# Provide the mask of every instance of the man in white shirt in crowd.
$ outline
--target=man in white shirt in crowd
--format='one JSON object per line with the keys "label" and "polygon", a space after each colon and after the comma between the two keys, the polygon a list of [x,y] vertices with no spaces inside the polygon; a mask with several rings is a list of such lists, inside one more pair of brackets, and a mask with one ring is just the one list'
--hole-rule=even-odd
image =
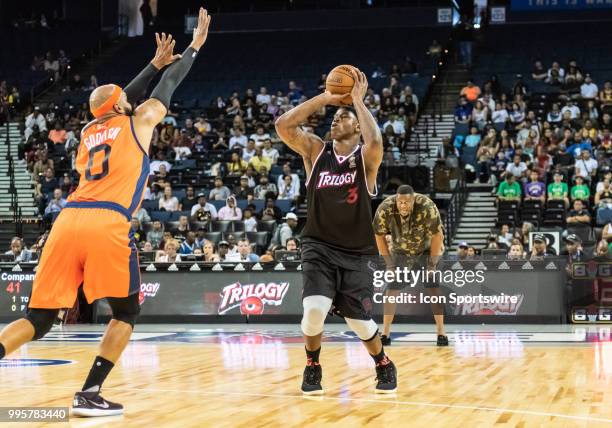
{"label": "man in white shirt in crowd", "polygon": [[397,115],[393,114],[391,114],[388,121],[383,124],[382,128],[383,132],[390,124],[392,126],[395,135],[401,136],[405,135],[405,122],[397,119]]}
{"label": "man in white shirt in crowd", "polygon": [[237,252],[233,254],[228,254],[225,261],[232,262],[240,262],[255,263],[259,261],[259,257],[251,252],[251,246],[249,240],[245,238],[238,241],[237,246]]}
{"label": "man in white shirt in crowd", "polygon": [[515,155],[513,159],[513,163],[508,164],[505,171],[502,175],[503,176],[509,175],[513,175],[518,181],[526,178],[526,173],[527,169],[526,163],[521,161],[520,155]]}
{"label": "man in white shirt in crowd", "polygon": [[273,166],[276,164],[279,156],[279,154],[278,150],[272,147],[272,142],[270,138],[264,140],[262,154],[263,157],[269,158]]}
{"label": "man in white shirt in crowd", "polygon": [[235,132],[234,136],[231,137],[229,141],[229,149],[232,150],[236,148],[244,149],[247,145],[247,137],[243,134],[241,129],[236,129]]}
{"label": "man in white shirt in crowd", "polygon": [[290,163],[286,162],[283,166],[283,173],[278,177],[277,184],[277,189],[280,189],[283,184],[285,175],[290,175],[292,180],[291,181],[291,193],[295,195],[299,195],[300,191],[300,179],[298,175],[292,172]]}
{"label": "man in white shirt in crowd", "polygon": [[43,133],[47,130],[47,126],[45,117],[40,113],[40,109],[37,105],[33,111],[30,115],[26,116],[25,123],[25,128],[24,135],[26,142],[32,133],[34,125],[37,125],[40,132]]}
{"label": "man in white shirt in crowd", "polygon": [[256,97],[256,103],[260,105],[265,104],[269,105],[271,101],[271,97],[267,92],[267,88],[265,87],[261,87],[259,93]]}
{"label": "man in white shirt in crowd", "polygon": [[575,166],[575,175],[582,177],[587,180],[590,180],[591,176],[595,176],[597,172],[598,164],[597,160],[593,159],[590,154],[589,150],[582,150],[581,153],[580,158],[576,159]]}
{"label": "man in white shirt in crowd", "polygon": [[159,172],[160,168],[161,165],[165,165],[166,171],[170,171],[172,166],[169,162],[166,161],[166,154],[164,150],[159,150],[156,155],[156,159],[150,163],[150,173],[152,174],[156,174]]}
{"label": "man in white shirt in crowd", "polygon": [[580,115],[580,108],[578,107],[574,101],[568,100],[565,106],[561,109],[561,113],[562,115],[567,111],[571,112],[570,113],[572,121],[573,120],[578,119]]}
{"label": "man in white shirt in crowd", "polygon": [[492,110],[492,122],[495,123],[500,124],[505,123],[509,120],[509,115],[507,111],[503,106],[501,103],[497,103],[493,112]]}
{"label": "man in white shirt in crowd", "polygon": [[248,163],[251,159],[252,157],[256,155],[256,147],[255,140],[253,139],[248,139],[246,146],[242,153],[242,159]]}
{"label": "man in white shirt in crowd", "polygon": [[256,133],[252,134],[251,134],[249,138],[254,140],[256,145],[256,147],[260,147],[266,139],[270,139],[271,138],[269,133],[265,132],[265,129],[263,125],[258,125],[256,129]]}
{"label": "man in white shirt in crowd", "polygon": [[590,74],[586,74],[584,82],[580,88],[582,98],[588,100],[592,99],[596,99],[598,95],[598,88],[596,84],[592,80]]}
{"label": "man in white shirt in crowd", "polygon": [[207,202],[206,194],[202,193],[198,193],[198,202],[192,207],[191,212],[191,217],[197,220],[199,216],[204,219],[205,215],[198,216],[200,210],[200,214],[206,213],[210,213],[210,220],[216,220],[218,216],[217,210],[213,204]]}

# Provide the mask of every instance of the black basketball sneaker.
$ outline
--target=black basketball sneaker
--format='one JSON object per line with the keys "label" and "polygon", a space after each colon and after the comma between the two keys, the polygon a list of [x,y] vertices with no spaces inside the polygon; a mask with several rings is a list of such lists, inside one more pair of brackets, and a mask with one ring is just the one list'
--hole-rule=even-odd
{"label": "black basketball sneaker", "polygon": [[106,400],[97,392],[78,392],[74,395],[72,410],[72,415],[76,416],[89,417],[110,416],[123,414],[123,406],[120,404],[111,402]]}
{"label": "black basketball sneaker", "polygon": [[321,385],[322,373],[322,369],[320,364],[310,364],[305,367],[303,377],[302,387],[301,387],[303,394],[308,395],[319,395],[323,394],[323,390]]}
{"label": "black basketball sneaker", "polygon": [[438,335],[437,340],[437,346],[448,346],[449,344],[448,337],[444,335]]}
{"label": "black basketball sneaker", "polygon": [[397,371],[394,363],[385,356],[383,360],[376,365],[377,383],[376,388],[374,392],[384,394],[395,393],[397,389]]}

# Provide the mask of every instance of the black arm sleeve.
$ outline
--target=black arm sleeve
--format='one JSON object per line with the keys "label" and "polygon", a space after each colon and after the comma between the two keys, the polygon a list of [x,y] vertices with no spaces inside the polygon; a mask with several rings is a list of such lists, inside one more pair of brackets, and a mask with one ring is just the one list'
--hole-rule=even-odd
{"label": "black arm sleeve", "polygon": [[163,74],[158,84],[156,85],[151,94],[151,98],[154,98],[160,101],[167,108],[169,107],[171,97],[178,86],[187,74],[189,71],[197,55],[197,51],[189,46],[184,52],[181,59],[173,63]]}
{"label": "black arm sleeve", "polygon": [[124,88],[129,104],[133,104],[145,97],[147,89],[153,77],[160,71],[150,63]]}

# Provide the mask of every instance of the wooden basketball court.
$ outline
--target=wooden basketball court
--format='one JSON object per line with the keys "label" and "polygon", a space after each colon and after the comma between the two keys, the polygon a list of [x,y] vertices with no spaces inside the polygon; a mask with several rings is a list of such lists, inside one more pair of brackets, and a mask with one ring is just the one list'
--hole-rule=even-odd
{"label": "wooden basketball court", "polygon": [[[47,426],[105,427],[305,427],[337,426],[486,427],[583,427],[612,426],[612,345],[609,328],[578,328],[565,326],[450,326],[451,347],[441,348],[434,347],[430,326],[411,327],[412,334],[398,333],[388,352],[398,367],[399,385],[397,395],[381,396],[374,394],[375,375],[372,361],[358,341],[341,326],[328,326],[332,336],[324,345],[322,355],[324,398],[303,398],[299,389],[304,361],[304,352],[297,326],[164,326],[140,325],[125,353],[102,388],[104,397],[125,405],[125,416],[86,419],[72,418],[69,423],[54,423]],[[30,344],[8,358],[0,368],[0,406],[69,406],[74,392],[80,388],[95,355],[101,327],[55,329],[44,341]],[[22,424],[26,426],[46,426],[42,424]]]}

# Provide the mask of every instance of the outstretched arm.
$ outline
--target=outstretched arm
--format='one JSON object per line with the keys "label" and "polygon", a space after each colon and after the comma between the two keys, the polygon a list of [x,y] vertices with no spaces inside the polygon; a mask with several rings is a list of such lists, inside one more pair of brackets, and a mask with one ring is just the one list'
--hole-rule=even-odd
{"label": "outstretched arm", "polygon": [[155,75],[163,68],[176,60],[181,58],[181,54],[174,55],[173,52],[176,41],[170,35],[166,36],[163,32],[160,38],[159,33],[155,33],[157,48],[154,57],[148,65],[124,88],[129,104],[134,104],[145,97],[147,88]]}
{"label": "outstretched arm", "polygon": [[135,111],[134,117],[136,124],[152,127],[158,124],[164,117],[170,104],[171,97],[178,86],[182,81],[189,71],[196,57],[199,50],[205,42],[208,34],[208,30],[211,18],[205,9],[200,8],[197,27],[194,29],[193,40],[189,47],[184,52],[180,60],[174,62],[163,74],[159,82],[153,90],[151,94],[151,98],[140,105]]}

